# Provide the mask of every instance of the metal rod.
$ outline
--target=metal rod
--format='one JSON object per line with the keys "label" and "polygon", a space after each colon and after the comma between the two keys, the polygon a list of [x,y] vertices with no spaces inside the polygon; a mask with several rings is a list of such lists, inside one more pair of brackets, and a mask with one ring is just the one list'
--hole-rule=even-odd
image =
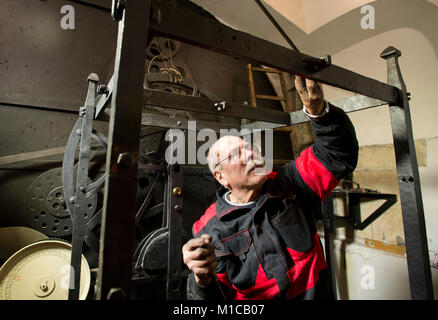
{"label": "metal rod", "polygon": [[168,257],[166,295],[168,300],[182,299],[182,290],[183,290],[181,277],[182,261],[182,228],[183,219],[182,215],[183,197],[183,168],[179,165],[168,165],[168,183],[166,193],[167,203],[167,208],[166,212],[167,216],[168,240]]}
{"label": "metal rod", "polygon": [[283,37],[288,43],[292,49],[298,52],[300,52],[293,42],[285,32],[279,24],[271,14],[260,0],[254,0],[275,27],[280,33]]}
{"label": "metal rod", "polygon": [[331,236],[334,230],[334,218],[333,197],[333,193],[327,196],[323,201],[322,209],[323,211],[324,235],[325,251],[327,265],[331,280],[332,287],[333,291],[334,299],[337,299],[337,288],[336,269],[335,258],[333,254],[333,249],[332,245]]}

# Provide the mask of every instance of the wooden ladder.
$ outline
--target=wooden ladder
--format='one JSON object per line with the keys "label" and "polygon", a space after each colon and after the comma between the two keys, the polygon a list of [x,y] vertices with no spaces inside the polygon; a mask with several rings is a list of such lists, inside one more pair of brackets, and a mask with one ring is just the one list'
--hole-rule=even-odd
{"label": "wooden ladder", "polygon": [[[251,106],[257,107],[257,99],[271,100],[282,101],[286,104],[286,108],[290,109],[291,105],[290,100],[287,93],[286,85],[286,81],[284,73],[278,70],[270,68],[253,67],[251,64],[247,64],[248,71],[248,75],[250,95]],[[253,71],[279,74],[282,91],[283,96],[276,96],[264,95],[256,94],[254,84]]]}
{"label": "wooden ladder", "polygon": [[[280,101],[284,112],[290,113],[297,110],[296,106],[293,106],[289,96],[286,84],[286,74],[282,71],[270,68],[253,67],[251,64],[247,64],[248,74],[248,78],[250,97],[250,105],[253,107],[257,107],[257,99]],[[253,71],[279,74],[279,77],[281,86],[282,96],[276,96],[256,94],[254,83]],[[288,132],[289,134],[294,154],[293,157],[297,158],[302,148],[303,140],[309,140],[308,134],[309,128],[304,127],[301,125],[294,125],[296,126],[281,127],[274,130],[277,131]],[[291,160],[274,160],[274,163],[287,162]],[[294,101],[294,105],[299,103],[298,101]],[[297,96],[295,100],[301,101]],[[308,124],[304,124],[304,126],[308,126]]]}

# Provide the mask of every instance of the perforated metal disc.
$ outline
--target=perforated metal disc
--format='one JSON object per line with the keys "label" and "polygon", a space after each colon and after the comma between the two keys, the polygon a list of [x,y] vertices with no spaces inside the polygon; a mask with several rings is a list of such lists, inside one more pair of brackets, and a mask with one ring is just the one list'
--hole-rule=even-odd
{"label": "perforated metal disc", "polygon": [[146,51],[147,58],[150,60],[157,56],[156,61],[162,61],[170,59],[170,56],[174,57],[178,52],[180,48],[180,42],[175,40],[161,37],[155,37],[151,42]]}
{"label": "perforated metal disc", "polygon": [[[25,211],[27,215],[30,226],[35,229],[51,237],[61,237],[71,235],[72,231],[72,221],[66,203],[67,199],[64,198],[64,193],[62,183],[62,168],[57,168],[46,171],[41,175],[30,185],[26,195],[25,204]],[[87,221],[92,218],[97,206],[97,193],[91,193],[87,199],[87,206],[84,211],[86,215],[85,220]]]}
{"label": "perforated metal disc", "polygon": [[[44,240],[31,244],[19,250],[4,263],[0,269],[0,300],[67,300],[70,282],[70,267],[71,245],[63,241],[55,240]],[[87,260],[82,256],[81,264],[80,287],[79,299],[85,300],[88,294],[91,280],[90,269]]]}

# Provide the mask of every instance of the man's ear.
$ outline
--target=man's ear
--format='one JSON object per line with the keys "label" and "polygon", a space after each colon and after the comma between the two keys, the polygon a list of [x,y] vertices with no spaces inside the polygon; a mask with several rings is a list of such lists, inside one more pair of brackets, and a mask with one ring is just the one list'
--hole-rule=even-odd
{"label": "man's ear", "polygon": [[228,188],[229,184],[227,179],[226,178],[222,173],[223,172],[218,171],[214,171],[213,174],[214,178],[222,185]]}

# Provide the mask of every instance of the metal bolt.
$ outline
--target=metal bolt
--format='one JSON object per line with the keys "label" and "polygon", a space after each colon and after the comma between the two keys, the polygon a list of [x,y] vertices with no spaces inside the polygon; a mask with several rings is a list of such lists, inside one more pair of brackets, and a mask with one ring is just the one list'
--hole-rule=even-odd
{"label": "metal bolt", "polygon": [[76,200],[74,196],[72,198],[71,196],[69,200],[70,202],[71,203],[75,203],[75,199]]}
{"label": "metal bolt", "polygon": [[85,192],[85,188],[82,186],[81,185],[79,189],[81,192]]}
{"label": "metal bolt", "polygon": [[101,94],[101,95],[105,94],[108,95],[109,93],[109,88],[105,85],[99,85],[97,88],[97,93]]}
{"label": "metal bolt", "polygon": [[78,129],[74,132],[78,135],[81,135],[82,131],[81,129]]}
{"label": "metal bolt", "polygon": [[134,162],[133,159],[132,155],[128,152],[120,153],[116,163],[121,167],[123,167],[128,168],[132,166]]}
{"label": "metal bolt", "polygon": [[176,205],[175,204],[174,209],[179,212],[182,210],[182,206],[180,205]]}
{"label": "metal bolt", "polygon": [[177,126],[181,126],[182,122],[181,121],[177,121],[176,125],[177,123]]}
{"label": "metal bolt", "polygon": [[182,189],[179,187],[174,187],[172,193],[173,191],[173,195],[177,196],[181,196],[182,194]]}

